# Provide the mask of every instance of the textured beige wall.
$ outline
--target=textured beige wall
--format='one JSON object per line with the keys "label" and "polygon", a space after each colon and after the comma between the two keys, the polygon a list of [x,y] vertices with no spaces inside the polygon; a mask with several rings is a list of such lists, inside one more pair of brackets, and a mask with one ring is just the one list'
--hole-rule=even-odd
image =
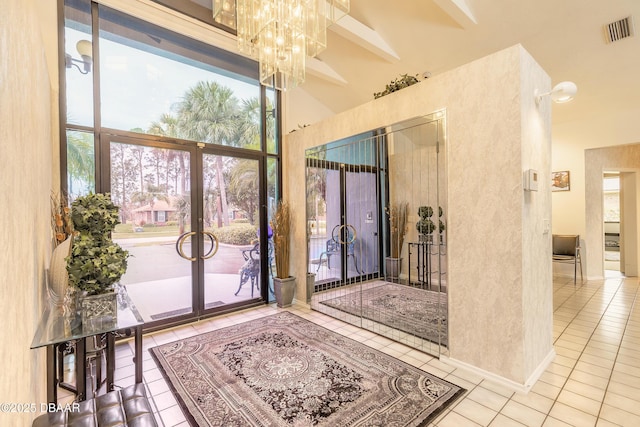
{"label": "textured beige wall", "polygon": [[[305,238],[304,201],[304,149],[446,108],[447,113],[448,205],[448,230],[450,357],[522,385],[552,350],[550,239],[539,226],[542,218],[550,218],[550,197],[544,190],[534,195],[525,194],[522,186],[523,168],[535,168],[542,172],[542,180],[549,178],[550,120],[550,105],[536,109],[532,87],[539,84],[541,91],[550,87],[549,78],[521,46],[514,46],[338,115],[286,136],[284,149],[285,195],[295,208],[293,245],[299,253],[304,253]],[[303,278],[306,270],[304,256],[292,259],[293,275]],[[304,282],[298,281],[298,299],[304,300]]]}
{"label": "textured beige wall", "polygon": [[[0,157],[2,163],[0,170],[0,270],[2,277],[0,304],[2,323],[0,330],[0,356],[3,366],[0,382],[0,403],[37,403],[46,402],[44,365],[45,350],[29,350],[43,304],[44,272],[50,252],[50,211],[49,202],[52,172],[52,90],[38,18],[35,0],[9,0],[3,2],[0,24]],[[36,414],[28,413],[19,414],[2,412],[0,416],[0,426],[28,426]],[[43,3],[37,2],[39,7],[45,7]]]}
{"label": "textured beige wall", "polygon": [[538,173],[538,192],[524,192],[523,215],[523,236],[522,240],[523,252],[523,317],[525,361],[524,372],[532,372],[549,353],[551,348],[539,343],[553,343],[552,321],[553,315],[552,263],[548,262],[552,257],[551,242],[551,221],[552,201],[551,190],[548,184],[551,180],[551,102],[548,96],[537,105],[528,95],[537,89],[544,92],[550,89],[550,81],[548,77],[531,56],[523,55],[521,59],[521,100],[522,152],[522,170],[535,169]]}

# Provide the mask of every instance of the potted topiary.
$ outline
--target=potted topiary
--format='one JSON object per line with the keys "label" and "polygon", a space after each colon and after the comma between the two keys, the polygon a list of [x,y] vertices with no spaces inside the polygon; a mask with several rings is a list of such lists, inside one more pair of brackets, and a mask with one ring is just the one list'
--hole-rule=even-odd
{"label": "potted topiary", "polygon": [[291,229],[290,216],[290,209],[288,203],[280,200],[272,216],[271,225],[273,232],[273,236],[276,270],[276,277],[274,277],[274,292],[278,308],[289,307],[292,303],[296,286],[295,277],[290,275],[290,233]]}
{"label": "potted topiary", "polygon": [[420,218],[416,224],[416,228],[420,235],[419,237],[421,242],[432,242],[432,234],[436,227],[434,223],[431,219],[433,215],[433,208],[430,206],[420,206],[418,209],[418,215]]}
{"label": "potted topiary", "polygon": [[119,221],[118,210],[108,194],[91,194],[77,198],[71,205],[71,217],[75,232],[70,254],[67,258],[67,270],[69,277],[69,285],[76,290],[76,310],[80,309],[81,316],[84,329],[100,328],[105,322],[115,322],[117,310],[114,286],[126,271],[129,253],[111,240],[111,233]]}

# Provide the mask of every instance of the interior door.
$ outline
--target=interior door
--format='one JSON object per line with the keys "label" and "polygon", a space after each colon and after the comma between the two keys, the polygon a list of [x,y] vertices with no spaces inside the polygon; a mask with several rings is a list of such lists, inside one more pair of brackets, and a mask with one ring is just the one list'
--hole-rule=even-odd
{"label": "interior door", "polygon": [[111,237],[130,253],[127,270],[121,281],[147,324],[166,323],[245,305],[262,300],[261,279],[261,255],[259,241],[260,159],[217,154],[215,147],[205,149],[175,144],[113,136],[109,142],[108,165],[111,198],[120,208],[121,222]]}

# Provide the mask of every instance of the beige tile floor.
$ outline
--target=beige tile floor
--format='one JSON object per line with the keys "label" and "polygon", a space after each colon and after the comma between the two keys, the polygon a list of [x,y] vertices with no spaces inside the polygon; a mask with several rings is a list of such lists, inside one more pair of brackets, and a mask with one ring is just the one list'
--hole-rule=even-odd
{"label": "beige tile floor", "polygon": [[[591,281],[574,287],[572,279],[558,278],[554,279],[554,341],[557,357],[527,395],[518,394],[463,370],[453,368],[425,354],[404,345],[344,323],[300,305],[289,309],[294,313],[362,342],[467,389],[466,394],[436,419],[432,425],[437,427],[469,426],[640,426],[640,305],[636,304],[639,288],[637,278],[612,277],[601,281]],[[167,427],[188,425],[173,395],[147,350],[157,345],[274,313],[279,310],[273,305],[205,320],[170,330],[144,335],[144,377],[159,424]],[[132,343],[124,342],[117,346],[116,385],[125,386],[133,383]]]}

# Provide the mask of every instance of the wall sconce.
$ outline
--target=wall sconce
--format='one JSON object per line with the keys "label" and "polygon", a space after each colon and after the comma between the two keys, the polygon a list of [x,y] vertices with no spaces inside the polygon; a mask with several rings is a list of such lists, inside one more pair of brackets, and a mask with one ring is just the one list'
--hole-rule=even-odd
{"label": "wall sconce", "polygon": [[[76,44],[76,48],[82,59],[78,59],[72,58],[71,54],[65,54],[65,62],[66,68],[70,68],[74,65],[82,74],[86,74],[91,71],[92,59],[92,45],[90,41],[86,40],[81,40]],[[78,64],[82,64],[82,68],[78,65]]]}
{"label": "wall sconce", "polygon": [[550,95],[552,100],[557,103],[564,103],[572,101],[577,92],[577,87],[575,83],[569,81],[565,81],[559,83],[555,85],[552,91],[540,94],[536,88],[534,94],[536,103],[538,106],[541,100],[544,96]]}

